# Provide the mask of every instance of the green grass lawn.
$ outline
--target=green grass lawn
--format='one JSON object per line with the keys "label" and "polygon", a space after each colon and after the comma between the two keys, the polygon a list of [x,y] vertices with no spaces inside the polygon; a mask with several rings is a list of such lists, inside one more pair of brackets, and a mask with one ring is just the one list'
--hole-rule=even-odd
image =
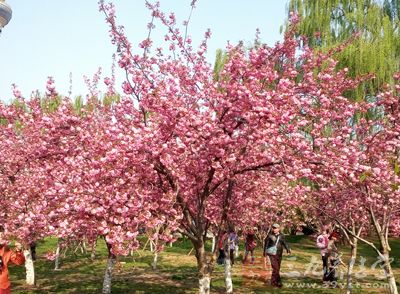
{"label": "green grass lawn", "polygon": [[[144,251],[140,250],[129,257],[118,257],[119,263],[114,272],[112,289],[112,293],[126,294],[131,293],[197,293],[197,270],[194,252],[188,255],[192,247],[188,240],[179,240],[171,247],[166,247],[159,257],[158,269],[153,271],[150,265],[152,261],[152,255],[148,248]],[[323,288],[320,272],[322,268],[319,252],[315,247],[314,240],[304,236],[287,236],[292,248],[292,256],[284,256],[281,270],[284,287],[280,289],[273,289],[267,284],[268,272],[262,268],[261,247],[257,248],[255,265],[241,265],[242,251],[233,268],[234,293],[314,293],[318,294],[339,293],[344,293],[343,289],[338,288],[334,289]],[[61,259],[61,271],[54,271],[54,262],[47,260],[44,256],[46,252],[56,248],[56,239],[48,239],[38,244],[37,252],[38,258],[35,264],[37,286],[29,289],[25,284],[25,267],[10,267],[10,271],[13,293],[101,293],[103,278],[107,255],[104,242],[99,240],[97,248],[97,256],[95,261],[90,260],[90,253],[74,255],[70,252],[65,259]],[[371,249],[361,244],[355,270],[355,282],[359,283],[360,289],[354,289],[354,293],[388,293],[387,289],[378,286],[385,281],[375,255]],[[211,293],[225,293],[223,266],[217,265],[212,278]],[[391,241],[393,262],[392,264],[397,280],[400,281],[400,238]],[[345,247],[341,249],[344,261],[348,261],[349,249]],[[338,282],[345,284],[345,267],[341,267],[339,273],[344,275]],[[243,243],[239,246],[243,250]]]}

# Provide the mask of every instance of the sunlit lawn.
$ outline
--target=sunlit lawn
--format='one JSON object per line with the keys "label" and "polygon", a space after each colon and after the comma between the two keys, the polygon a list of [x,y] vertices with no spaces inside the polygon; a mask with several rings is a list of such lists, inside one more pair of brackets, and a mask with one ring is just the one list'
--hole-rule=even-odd
{"label": "sunlit lawn", "polygon": [[[192,247],[188,240],[180,240],[160,254],[157,271],[151,269],[152,256],[148,246],[145,251],[140,250],[130,257],[121,257],[114,272],[112,289],[112,293],[197,293],[197,270],[194,252],[188,255]],[[256,251],[256,264],[243,266],[241,262],[242,252],[233,267],[233,280],[235,293],[345,293],[341,288],[331,289],[323,288],[320,271],[322,264],[320,260],[319,252],[314,245],[314,240],[304,236],[289,236],[288,239],[292,247],[292,255],[284,257],[281,270],[283,279],[284,287],[280,289],[273,289],[268,284],[269,272],[262,268],[261,247]],[[54,262],[45,259],[44,255],[47,251],[56,249],[56,239],[48,239],[38,245],[38,259],[35,264],[37,286],[29,289],[25,284],[25,267],[10,267],[13,293],[101,293],[103,278],[107,255],[104,242],[99,240],[97,250],[97,256],[94,262],[90,260],[90,252],[86,254],[78,253],[76,257],[70,251],[65,259],[61,259],[61,271],[54,271]],[[379,284],[385,282],[375,254],[371,249],[361,245],[355,269],[356,276],[355,280],[362,288],[354,289],[354,293],[389,293],[385,288],[376,288]],[[213,277],[211,288],[212,293],[225,293],[223,267],[217,265]],[[398,281],[400,279],[400,239],[392,240],[393,267]],[[347,261],[349,253],[349,248],[340,248],[344,255],[342,260]],[[345,275],[339,281],[339,287],[345,284]],[[360,266],[360,255],[365,259],[364,266]],[[339,271],[345,273],[345,268],[341,267]],[[375,269],[370,268],[375,264]]]}

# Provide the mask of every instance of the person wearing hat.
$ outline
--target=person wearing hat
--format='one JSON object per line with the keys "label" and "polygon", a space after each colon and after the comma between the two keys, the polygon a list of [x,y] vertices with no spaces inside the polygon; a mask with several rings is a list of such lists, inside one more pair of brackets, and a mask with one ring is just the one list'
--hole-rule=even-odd
{"label": "person wearing hat", "polygon": [[281,279],[280,274],[280,270],[283,252],[283,246],[289,255],[291,252],[290,248],[287,242],[286,242],[284,234],[280,233],[280,228],[279,224],[272,224],[272,232],[268,234],[265,240],[264,245],[264,251],[263,255],[265,259],[265,265],[266,263],[266,257],[269,257],[272,269],[271,282],[272,287],[282,287]]}

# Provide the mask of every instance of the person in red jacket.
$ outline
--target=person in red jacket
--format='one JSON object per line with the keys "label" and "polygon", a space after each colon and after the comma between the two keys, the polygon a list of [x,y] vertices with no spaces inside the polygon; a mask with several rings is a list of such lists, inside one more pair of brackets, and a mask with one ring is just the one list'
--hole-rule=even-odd
{"label": "person in red jacket", "polygon": [[243,260],[243,264],[247,263],[247,257],[250,252],[251,258],[251,264],[254,264],[254,251],[257,245],[257,243],[255,237],[254,229],[250,229],[250,230],[246,232],[245,237],[245,254]]}
{"label": "person in red jacket", "polygon": [[22,246],[19,242],[15,242],[15,251],[12,250],[5,244],[8,243],[3,240],[4,228],[0,225],[0,294],[10,294],[11,290],[9,277],[8,270],[8,266],[11,262],[16,265],[20,265],[24,264],[25,260],[22,250]]}

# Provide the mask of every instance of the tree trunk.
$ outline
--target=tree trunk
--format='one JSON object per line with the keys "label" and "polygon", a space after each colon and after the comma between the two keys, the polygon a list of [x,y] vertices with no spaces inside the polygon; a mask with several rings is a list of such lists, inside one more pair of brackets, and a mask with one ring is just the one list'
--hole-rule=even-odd
{"label": "tree trunk", "polygon": [[199,274],[199,294],[209,294],[210,292],[211,275],[213,267],[207,259],[207,256],[203,240],[197,242],[193,242],[196,252],[196,256]]}
{"label": "tree trunk", "polygon": [[372,208],[370,208],[369,212],[376,232],[379,238],[380,245],[381,249],[381,253],[379,256],[383,262],[383,269],[389,285],[389,292],[392,294],[398,294],[398,290],[397,288],[394,274],[390,264],[390,253],[391,249],[389,245],[388,238],[388,231],[390,223],[390,216],[384,214],[383,221],[383,226],[381,226],[375,216],[374,212]]}
{"label": "tree trunk", "polygon": [[60,256],[60,252],[61,248],[60,249],[60,244],[58,241],[56,251],[55,262],[55,266],[54,270],[60,270],[59,263]]}
{"label": "tree trunk", "polygon": [[158,235],[159,229],[157,229],[157,236],[153,242],[152,240],[153,246],[153,261],[151,265],[152,265],[153,270],[155,270],[157,269],[158,253],[159,248],[158,247],[158,241],[159,243]]}
{"label": "tree trunk", "polygon": [[107,265],[104,277],[103,285],[102,294],[110,294],[111,292],[112,273],[115,265],[116,263],[116,257],[111,251],[111,245],[107,243],[108,253],[108,258]]}
{"label": "tree trunk", "polygon": [[215,235],[213,233],[212,239],[212,243],[211,252],[214,252],[215,249],[216,239]]}
{"label": "tree trunk", "polygon": [[390,251],[387,237],[380,233],[380,240],[382,251],[382,256],[381,256],[383,263],[383,269],[389,285],[389,292],[392,294],[398,294],[398,290],[396,284],[395,278],[390,262],[390,257],[389,253]]}
{"label": "tree trunk", "polygon": [[87,248],[85,240],[82,240],[82,244],[81,251],[82,254],[86,254],[87,252]]}
{"label": "tree trunk", "polygon": [[79,249],[80,250],[82,254],[86,254],[86,245],[84,240],[83,240],[79,242],[78,242],[74,250],[74,255],[76,255],[76,253]]}
{"label": "tree trunk", "polygon": [[93,243],[92,245],[91,252],[91,260],[93,261],[95,258],[96,254],[97,238],[96,238]]}
{"label": "tree trunk", "polygon": [[390,264],[390,259],[388,254],[384,254],[383,262],[384,262],[383,268],[389,285],[389,292],[392,294],[398,294],[398,290],[397,288],[394,274]]}
{"label": "tree trunk", "polygon": [[225,255],[224,269],[224,273],[226,289],[226,293],[233,293],[233,287],[231,271],[231,264],[229,256],[229,253],[226,252]]}
{"label": "tree trunk", "polygon": [[35,275],[34,265],[32,256],[31,251],[32,250],[28,249],[23,251],[25,258],[26,277],[26,284],[32,286],[33,286],[36,284]]}
{"label": "tree trunk", "polygon": [[153,242],[154,241],[150,240],[150,251],[153,252],[154,250]]}
{"label": "tree trunk", "polygon": [[237,244],[235,247],[235,258],[238,258],[239,256],[239,247]]}
{"label": "tree trunk", "polygon": [[350,259],[348,264],[347,275],[346,294],[351,294],[352,292],[353,284],[352,286],[352,281],[353,277],[352,277],[354,265],[356,261],[357,253],[357,239],[355,238],[354,237],[352,242],[351,249],[351,254]]}
{"label": "tree trunk", "polygon": [[156,249],[153,254],[153,261],[151,265],[152,265],[152,269],[155,270],[157,269],[157,267],[158,253]]}

